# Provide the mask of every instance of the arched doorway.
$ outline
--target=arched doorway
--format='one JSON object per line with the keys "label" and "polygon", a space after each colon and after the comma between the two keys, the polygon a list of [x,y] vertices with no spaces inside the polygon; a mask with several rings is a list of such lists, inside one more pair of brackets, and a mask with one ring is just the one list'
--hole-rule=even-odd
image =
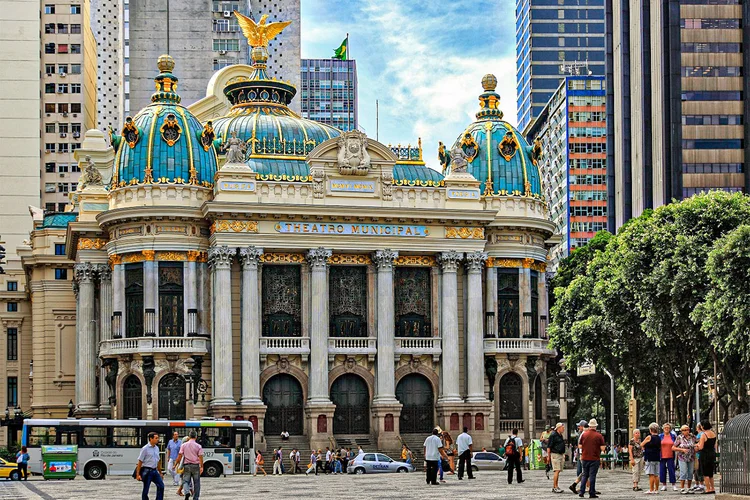
{"label": "arched doorway", "polygon": [[278,374],[267,381],[263,389],[263,401],[267,407],[265,418],[265,435],[278,435],[285,430],[292,435],[302,435],[304,427],[303,414],[303,395],[302,388],[296,378],[287,374]]}
{"label": "arched doorway", "polygon": [[403,404],[399,424],[401,433],[429,433],[434,426],[434,399],[432,388],[428,379],[421,374],[408,374],[400,380],[396,388],[396,398]]}
{"label": "arched doorway", "polygon": [[523,420],[523,381],[519,374],[509,372],[500,379],[499,386],[499,419]]}
{"label": "arched doorway", "polygon": [[159,391],[158,418],[162,419],[177,420],[182,420],[186,418],[186,384],[184,378],[177,374],[172,373],[166,375],[160,380],[158,389]]}
{"label": "arched doorway", "polygon": [[136,375],[130,375],[125,380],[123,386],[123,419],[135,418],[142,419],[142,384]]}
{"label": "arched doorway", "polygon": [[346,374],[337,378],[332,385],[330,394],[332,402],[336,405],[334,416],[333,430],[334,434],[368,434],[370,417],[369,404],[369,390],[364,380],[359,376],[352,374]]}

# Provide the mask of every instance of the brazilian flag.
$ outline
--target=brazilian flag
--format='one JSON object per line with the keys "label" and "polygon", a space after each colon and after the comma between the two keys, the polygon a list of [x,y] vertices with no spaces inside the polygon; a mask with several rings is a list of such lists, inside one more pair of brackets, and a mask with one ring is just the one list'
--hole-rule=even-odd
{"label": "brazilian flag", "polygon": [[348,35],[342,42],[340,46],[336,49],[335,49],[333,58],[341,60],[348,60]]}

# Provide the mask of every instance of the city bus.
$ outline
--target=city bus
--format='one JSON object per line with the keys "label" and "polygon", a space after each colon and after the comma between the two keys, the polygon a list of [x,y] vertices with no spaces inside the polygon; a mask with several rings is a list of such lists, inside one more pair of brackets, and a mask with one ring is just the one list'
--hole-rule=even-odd
{"label": "city bus", "polygon": [[90,480],[103,479],[108,475],[131,475],[137,463],[141,447],[147,443],[147,435],[151,432],[157,432],[160,436],[159,446],[162,454],[162,468],[166,472],[165,445],[176,431],[182,439],[192,430],[197,431],[197,440],[204,448],[204,476],[215,477],[237,473],[252,473],[254,469],[254,431],[251,421],[207,420],[150,420],[76,419],[24,419],[22,444],[27,447],[30,456],[29,472],[42,474],[41,445],[78,445],[77,473]]}

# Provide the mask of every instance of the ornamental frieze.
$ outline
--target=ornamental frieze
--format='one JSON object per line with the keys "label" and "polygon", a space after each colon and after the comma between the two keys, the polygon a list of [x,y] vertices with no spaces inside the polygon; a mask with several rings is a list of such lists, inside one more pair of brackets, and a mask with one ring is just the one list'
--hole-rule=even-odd
{"label": "ornamental frieze", "polygon": [[334,265],[367,265],[372,264],[372,259],[367,255],[345,254],[334,254],[328,259],[328,263]]}
{"label": "ornamental frieze", "polygon": [[546,263],[529,258],[521,259],[513,259],[490,257],[486,262],[486,267],[507,268],[525,268],[540,272],[546,272]]}
{"label": "ornamental frieze", "polygon": [[394,263],[395,266],[404,266],[433,267],[437,265],[436,257],[432,256],[399,255],[395,260]]}
{"label": "ornamental frieze", "polygon": [[265,263],[274,264],[301,264],[306,263],[305,255],[301,253],[264,253],[260,258],[261,262]]}
{"label": "ornamental frieze", "polygon": [[108,240],[101,238],[80,238],[78,242],[77,249],[80,250],[98,250],[104,248]]}
{"label": "ornamental frieze", "polygon": [[228,233],[233,232],[237,233],[241,232],[254,233],[258,233],[258,222],[254,221],[230,220],[217,220],[212,223],[210,230],[211,234],[216,233]]}
{"label": "ornamental frieze", "polygon": [[156,260],[161,261],[186,261],[187,257],[185,252],[165,251],[161,251],[156,253]]}
{"label": "ornamental frieze", "polygon": [[171,225],[158,225],[156,229],[157,234],[167,233],[170,234],[187,234],[187,226]]}
{"label": "ornamental frieze", "polygon": [[445,237],[448,239],[484,239],[484,228],[480,227],[445,227]]}

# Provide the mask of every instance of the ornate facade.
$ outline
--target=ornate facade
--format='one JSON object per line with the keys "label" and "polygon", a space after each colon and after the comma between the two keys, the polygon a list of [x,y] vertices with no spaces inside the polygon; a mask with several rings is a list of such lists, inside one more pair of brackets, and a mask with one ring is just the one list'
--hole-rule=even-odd
{"label": "ornate facade", "polygon": [[382,451],[399,447],[399,436],[428,433],[436,424],[453,432],[468,425],[478,444],[489,446],[517,426],[527,436],[543,425],[547,417],[547,367],[556,355],[547,345],[546,244],[553,232],[532,151],[519,132],[502,120],[493,76],[484,77],[478,117],[454,143],[465,154],[442,154],[445,176],[424,166],[421,147],[386,146],[357,131],[346,132],[302,119],[288,108],[296,92],[292,85],[266,77],[266,48],[261,44],[252,48],[253,67],[238,65],[219,70],[209,85],[209,95],[188,109],[181,106],[171,57],[161,56],[152,104],[127,120],[119,133],[112,133],[109,146],[94,134],[79,155],[88,155],[101,173],[102,183],[88,183],[73,196],[75,219],[66,226],[67,258],[75,263],[76,323],[75,410],[77,415],[176,419],[206,416],[249,419],[269,438],[285,430],[318,447],[337,437],[368,436]]}

